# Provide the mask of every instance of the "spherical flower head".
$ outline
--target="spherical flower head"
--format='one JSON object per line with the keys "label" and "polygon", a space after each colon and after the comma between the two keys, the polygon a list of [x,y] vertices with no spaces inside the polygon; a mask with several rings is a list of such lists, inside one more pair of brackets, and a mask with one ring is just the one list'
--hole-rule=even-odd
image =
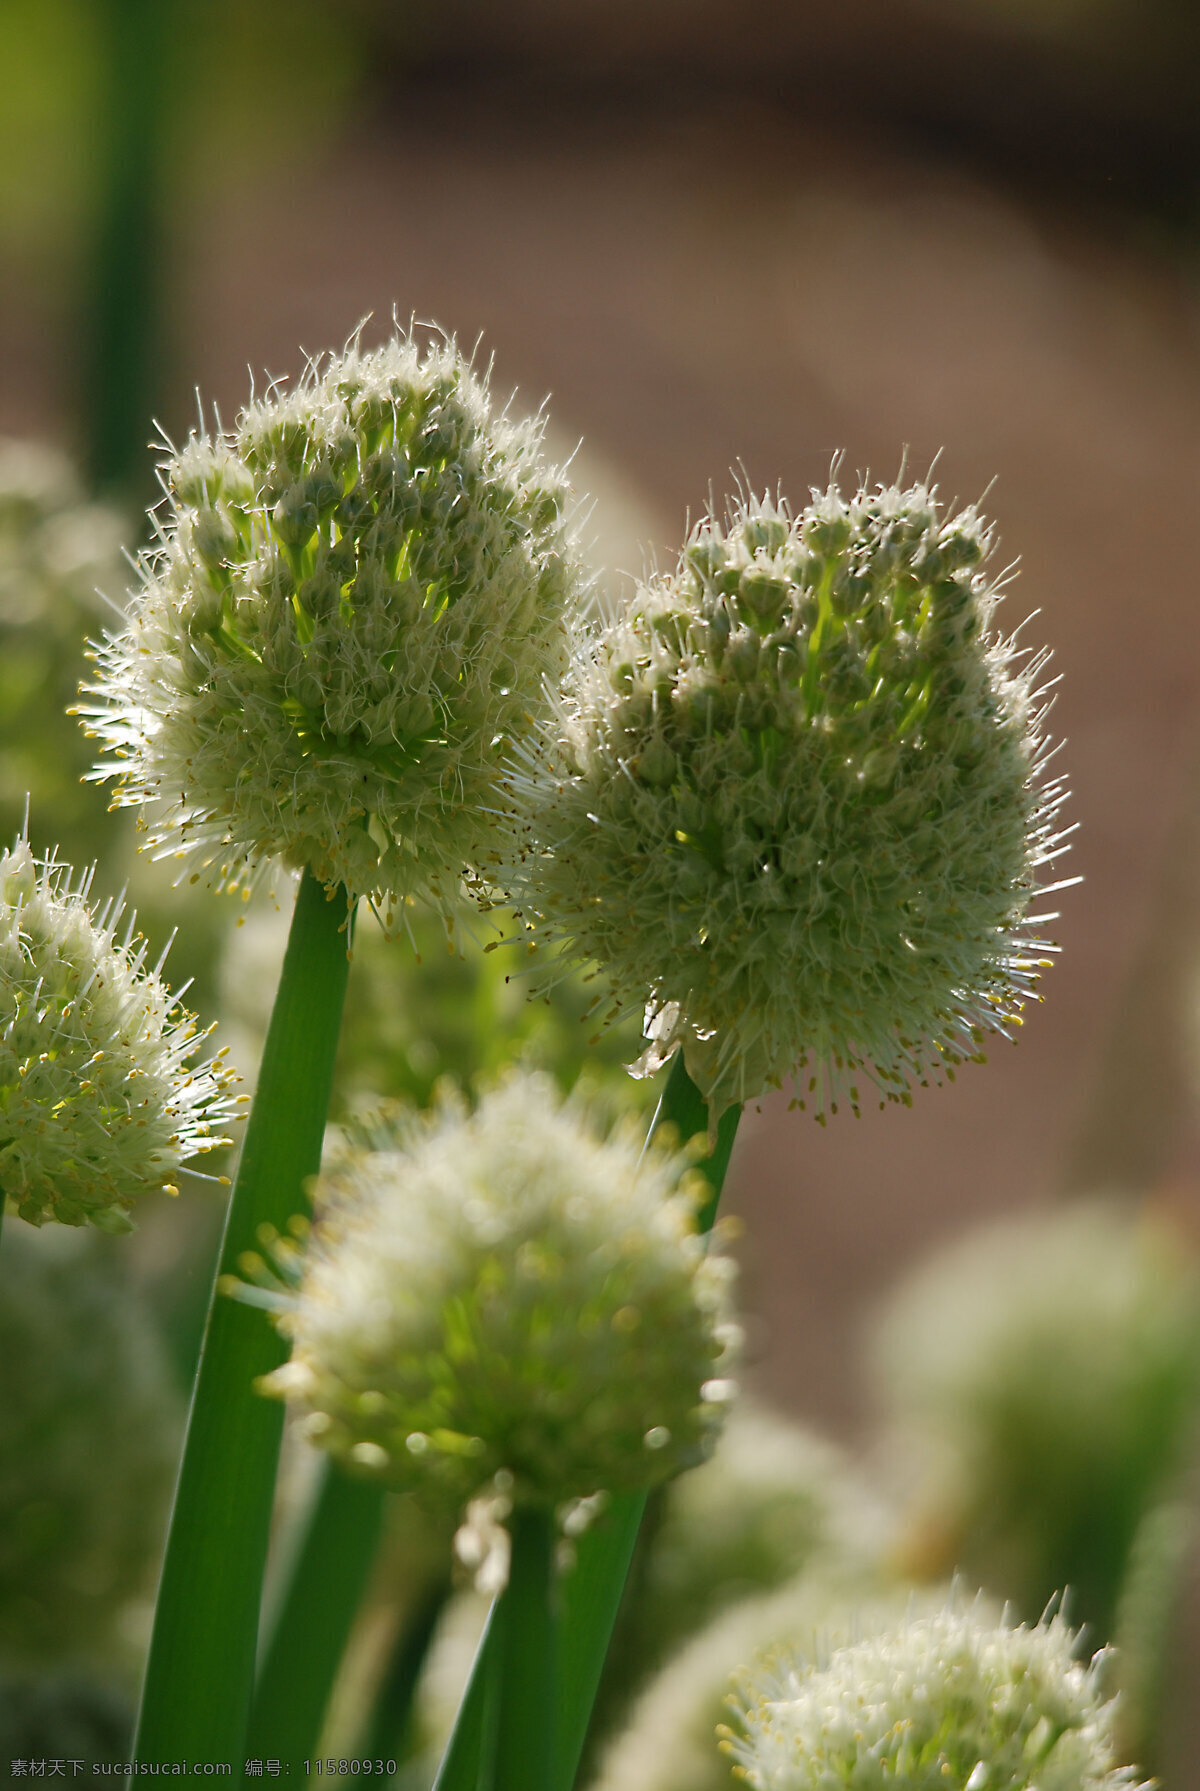
{"label": "spherical flower head", "polygon": [[146,942],[134,940],[132,918],[120,937],[121,906],[113,903],[93,915],[87,900],[89,878],[73,886],[67,866],[35,860],[26,841],[20,840],[0,860],[0,1190],[34,1226],[51,1220],[115,1231],[130,1229],[129,1212],[142,1196],[173,1187],[174,1174],[189,1157],[229,1142],[220,1132],[235,1104],[227,1091],[234,1077],[219,1059],[188,1067],[206,1036],[146,962]]}
{"label": "spherical flower head", "polygon": [[1099,1656],[1088,1666],[1076,1659],[1078,1635],[1057,1617],[1032,1629],[987,1625],[971,1614],[950,1611],[912,1619],[894,1631],[837,1649],[823,1668],[798,1667],[779,1682],[756,1688],[752,1679],[743,1694],[744,1738],[730,1736],[727,1744],[746,1782],[757,1791],[821,1791],[832,1785],[853,1785],[857,1791],[1115,1791],[1136,1783],[1137,1772],[1117,1765],[1113,1740],[1114,1703],[1104,1697]]}
{"label": "spherical flower head", "polygon": [[129,1260],[123,1251],[115,1257],[94,1233],[51,1228],[38,1233],[10,1219],[5,1226],[0,1262],[0,1358],[6,1365],[4,1397],[0,1404],[0,1666],[62,1663],[92,1656],[109,1668],[121,1663],[123,1616],[132,1604],[152,1595],[184,1416],[161,1339],[121,1266]]}
{"label": "spherical flower head", "polygon": [[543,679],[557,672],[564,653],[563,612],[579,588],[578,564],[562,519],[566,486],[540,453],[540,424],[496,413],[481,379],[450,342],[419,343],[399,335],[374,352],[353,341],[344,354],[313,362],[297,386],[249,404],[232,432],[196,436],[164,466],[167,503],[123,632],[99,647],[98,703],[81,711],[114,757],[96,775],[118,778],[118,803],[155,803],[150,845],[161,853],[190,852],[225,886],[244,882],[274,858],[386,905],[412,894],[447,900],[464,870],[478,866],[494,823],[496,766],[540,704]]}
{"label": "spherical flower head", "polygon": [[602,1142],[542,1078],[522,1075],[487,1096],[473,1114],[446,1106],[403,1143],[384,1136],[381,1150],[350,1150],[317,1184],[317,1215],[293,1307],[279,1321],[293,1341],[292,1358],[265,1386],[307,1408],[309,1436],[337,1457],[439,1507],[457,1509],[496,1486],[515,1502],[552,1507],[597,1493],[649,1487],[708,1454],[733,1387],[725,1368],[737,1334],[727,1315],[731,1263],[695,1234],[695,1189],[679,1188],[681,1163],[618,1132]]}
{"label": "spherical flower head", "polygon": [[649,1071],[682,1043],[689,1073],[717,1108],[755,1096],[807,1066],[820,1108],[824,1075],[860,1099],[853,1072],[862,1067],[889,1098],[907,1100],[909,1082],[978,1054],[982,1034],[1008,1025],[1036,978],[1038,942],[1024,936],[1037,870],[1053,853],[1052,820],[1064,792],[1038,781],[1045,756],[1035,684],[1039,668],[989,629],[998,588],[984,569],[991,535],[971,509],[944,521],[932,489],[865,489],[846,502],[833,486],[794,519],[783,502],[747,500],[696,527],[674,572],[654,577],[577,658],[554,724],[522,758],[513,791],[527,818],[527,852],[511,876],[528,917],[599,968],[617,1013],[646,1004]]}
{"label": "spherical flower head", "polygon": [[743,1597],[680,1646],[637,1695],[624,1725],[605,1750],[592,1791],[731,1791],[743,1781],[718,1741],[718,1733],[729,1735],[731,1677],[743,1675],[745,1662],[829,1656],[829,1650],[893,1628],[919,1610],[933,1612],[945,1607],[946,1589],[915,1595],[868,1573],[808,1569],[768,1592]]}
{"label": "spherical flower head", "polygon": [[1200,1260],[1176,1227],[1117,1202],[1078,1200],[1052,1210],[1008,1216],[976,1228],[919,1266],[897,1289],[880,1319],[875,1342],[876,1373],[896,1441],[916,1472],[913,1564],[940,1572],[956,1562],[1014,1601],[1026,1617],[1040,1611],[1057,1586],[1070,1583],[1075,1608],[1099,1637],[1111,1636],[1115,1605],[1140,1519],[1168,1491],[1192,1447],[1200,1379]]}

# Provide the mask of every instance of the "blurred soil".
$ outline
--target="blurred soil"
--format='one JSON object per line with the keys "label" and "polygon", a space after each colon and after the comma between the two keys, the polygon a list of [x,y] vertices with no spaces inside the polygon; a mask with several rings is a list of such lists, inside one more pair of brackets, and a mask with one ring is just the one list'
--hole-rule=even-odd
{"label": "blurred soil", "polygon": [[[668,559],[692,516],[739,477],[803,499],[844,453],[842,477],[923,475],[934,460],[944,495],[985,500],[1021,573],[1004,608],[1008,626],[1037,610],[1026,639],[1051,642],[1062,687],[1052,721],[1075,792],[1067,815],[1081,830],[1068,867],[1087,881],[1062,899],[1061,956],[1015,1050],[1002,1042],[952,1089],[919,1093],[913,1110],[838,1117],[824,1131],[777,1098],[745,1119],[728,1204],[746,1217],[750,1302],[762,1313],[759,1380],[788,1405],[845,1432],[861,1413],[853,1340],[877,1294],[934,1240],[982,1216],[1095,1180],[1167,1192],[1200,1220],[1200,1150],[1186,1042],[1200,920],[1200,850],[1178,818],[1195,806],[1200,633],[1195,546],[1200,439],[1200,363],[1195,289],[1178,249],[1122,212],[972,166],[955,154],[826,103],[816,123],[745,83],[700,82],[661,99],[530,102],[541,91],[479,80],[460,89],[419,70],[375,102],[322,159],[246,181],[176,228],[179,390],[199,389],[231,417],[246,393],[246,371],[296,372],[298,352],[341,342],[368,312],[367,339],[382,336],[392,313],[437,321],[495,356],[495,384],[534,407],[549,393],[558,440],[582,439],[601,551],[636,573],[635,539]],[[53,318],[8,281],[0,289],[0,327],[21,352],[6,356],[0,428],[30,431],[46,410],[61,423],[64,387]]]}

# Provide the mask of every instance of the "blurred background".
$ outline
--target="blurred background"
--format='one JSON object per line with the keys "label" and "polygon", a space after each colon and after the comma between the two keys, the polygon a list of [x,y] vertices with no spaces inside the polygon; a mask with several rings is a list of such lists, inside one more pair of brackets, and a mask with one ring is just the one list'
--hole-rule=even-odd
{"label": "blurred background", "polygon": [[[985,499],[1019,572],[1003,620],[1052,645],[1062,686],[1053,717],[1080,831],[1056,936],[1063,952],[1017,1045],[913,1106],[819,1128],[774,1099],[743,1121],[726,1204],[742,1216],[756,1391],[778,1408],[892,1464],[910,1571],[933,1576],[975,1556],[995,1592],[1020,1598],[1096,1571],[1092,1609],[1107,1628],[1134,1534],[1169,1479],[1176,1499],[1191,1432],[1192,1294],[1167,1342],[1148,1342],[1135,1314],[1173,1306],[1153,1276],[1190,1262],[1200,1240],[1200,633],[1194,557],[1200,460],[1200,12],[1187,0],[611,0],[445,0],[436,8],[353,0],[0,0],[0,435],[64,452],[75,470],[13,446],[0,466],[0,822],[14,830],[30,789],[34,843],[101,863],[105,887],[129,881],[151,936],[181,929],[170,963],[207,1020],[225,1012],[251,1074],[281,928],[257,905],[240,934],[216,897],[173,894],[169,877],[135,865],[131,830],[80,777],[91,751],[59,712],[84,670],[79,648],[126,583],[117,547],[137,548],[155,491],[152,435],[185,436],[202,401],[231,421],[250,389],[365,326],[368,343],[411,317],[441,324],[494,361],[493,384],[531,410],[549,397],[552,436],[594,501],[588,528],[614,597],[648,564],[672,558],[688,523],[738,475],[802,502],[841,455],[842,480],[935,472],[945,498]],[[1000,1261],[1029,1314],[1057,1308],[1098,1411],[1082,1480],[1120,1479],[1116,1527],[1070,1507],[1066,1541],[1039,1566],[1025,1542],[969,1542],[966,1449],[936,1495],[924,1482],[941,1446],[913,1445],[913,1413],[982,1394],[944,1391],[935,1365],[986,1301],[950,1299]],[[516,1040],[579,1068],[572,996],[538,1026],[478,962],[416,988],[388,961],[353,988],[343,1082],[424,1099],[441,1070],[488,1068]],[[167,1319],[179,1364],[191,1349],[217,1220],[204,1195],[148,1217],[123,1269]],[[1125,1466],[1099,1463],[1119,1396],[1096,1391],[1102,1340],[1117,1337],[1115,1375],[1138,1358],[1130,1411],[1165,1411],[1155,1442],[1129,1432]],[[1093,1252],[1141,1262],[1120,1224],[1155,1228],[1148,1282],[1115,1286]],[[1016,1213],[1027,1225],[969,1239],[932,1282],[899,1284],[974,1228]],[[993,1427],[990,1487],[1031,1426],[1008,1405]],[[999,1537],[1007,1520],[994,1498],[972,1534]],[[929,1339],[912,1313],[956,1313]],[[1052,1261],[1056,1272],[1031,1293],[1021,1279]],[[596,1073],[615,1088],[619,1040]],[[908,1444],[880,1442],[907,1412]]]}

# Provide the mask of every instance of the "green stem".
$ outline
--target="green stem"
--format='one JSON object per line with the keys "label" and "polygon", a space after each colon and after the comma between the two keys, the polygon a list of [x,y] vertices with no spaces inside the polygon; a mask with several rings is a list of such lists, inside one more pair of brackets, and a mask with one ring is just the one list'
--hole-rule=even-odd
{"label": "green stem", "polygon": [[245,1744],[247,1757],[276,1758],[298,1771],[315,1752],[336,1673],[378,1548],[382,1527],[385,1490],[380,1484],[358,1481],[327,1460],[320,1469],[321,1478],[270,1634],[255,1685]]}
{"label": "green stem", "polygon": [[[287,1347],[259,1311],[214,1292],[192,1403],[159,1592],[135,1748],[139,1765],[179,1759],[229,1761],[240,1775],[255,1663],[262,1585],[283,1417],[282,1405],[255,1392],[256,1379],[281,1364]],[[217,1278],[236,1272],[243,1254],[258,1245],[263,1225],[282,1230],[291,1216],[305,1207],[304,1185],[319,1165],[347,974],[346,903],[343,893],[331,901],[308,871],[302,878],[227,1221]]]}
{"label": "green stem", "polygon": [[557,1714],[555,1787],[572,1787],[579,1767],[612,1633],[618,1616],[647,1503],[646,1493],[628,1493],[615,1496],[604,1513],[577,1541],[575,1565],[563,1585],[560,1656],[562,1693]]}
{"label": "green stem", "polygon": [[501,1651],[502,1626],[498,1600],[493,1603],[477,1648],[469,1679],[459,1706],[449,1742],[432,1791],[491,1791],[494,1761],[495,1699],[496,1662]]}
{"label": "green stem", "polygon": [[[557,1713],[551,1791],[570,1791],[579,1768],[595,1698],[646,1503],[644,1493],[615,1496],[603,1517],[579,1539],[575,1566],[562,1585],[558,1641],[559,1674],[555,1702],[543,1706]],[[481,1766],[487,1687],[496,1670],[493,1659],[509,1644],[505,1624],[492,1621],[482,1637],[466,1695],[434,1791],[492,1791]],[[651,1127],[651,1137],[663,1126],[672,1125],[683,1142],[708,1130],[708,1104],[688,1076],[681,1053],[676,1056]],[[712,1194],[698,1215],[701,1230],[712,1228],[742,1109],[736,1106],[723,1113],[711,1153],[696,1165],[708,1182]]]}
{"label": "green stem", "polygon": [[494,1791],[549,1791],[553,1781],[556,1695],[555,1578],[556,1520],[552,1509],[517,1509],[509,1522],[512,1550],[508,1582],[498,1601],[500,1696],[497,1714]]}

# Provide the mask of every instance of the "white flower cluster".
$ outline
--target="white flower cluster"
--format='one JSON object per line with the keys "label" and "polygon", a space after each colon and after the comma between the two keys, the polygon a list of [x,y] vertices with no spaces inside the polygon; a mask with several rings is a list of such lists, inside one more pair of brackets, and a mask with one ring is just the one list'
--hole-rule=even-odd
{"label": "white flower cluster", "polygon": [[1007,1027],[1035,983],[1041,950],[1026,913],[1040,867],[1057,854],[1054,820],[1064,789],[1040,778],[1046,755],[1035,683],[1042,664],[990,632],[998,585],[983,569],[992,537],[973,510],[944,520],[932,489],[864,489],[847,501],[832,487],[794,518],[783,503],[749,500],[696,527],[675,571],[653,578],[575,660],[554,720],[522,752],[513,795],[525,818],[525,853],[509,873],[518,903],[536,930],[597,965],[615,1014],[646,1007],[650,1071],[682,1043],[690,1076],[718,1108],[755,1096],[807,1066],[819,1111],[825,1075],[858,1107],[860,1067],[889,1099],[908,1100],[909,1083],[977,1055],[984,1034]]}
{"label": "white flower cluster", "polygon": [[141,1196],[167,1188],[186,1159],[229,1141],[220,1133],[236,1103],[228,1091],[235,1077],[219,1058],[188,1067],[206,1036],[145,962],[146,942],[134,939],[132,917],[120,938],[121,905],[110,904],[93,917],[88,905],[88,877],[73,887],[66,866],[36,860],[24,839],[0,856],[0,1188],[23,1218],[38,1226],[49,1221],[127,1231],[130,1210]]}
{"label": "white flower cluster", "polygon": [[739,1336],[727,1310],[733,1263],[695,1234],[695,1200],[678,1187],[682,1163],[619,1133],[600,1141],[544,1078],[522,1075],[486,1097],[474,1114],[447,1107],[406,1138],[383,1133],[375,1150],[351,1149],[323,1174],[316,1191],[317,1214],[295,1297],[278,1322],[293,1341],[292,1359],[264,1384],[307,1411],[306,1434],[335,1456],[443,1508],[460,1509],[473,1497],[499,1489],[514,1502],[547,1506],[659,1482],[708,1455],[734,1388],[726,1373]]}
{"label": "white flower cluster", "polygon": [[1137,1770],[1118,1765],[1113,1744],[1114,1705],[1102,1690],[1102,1655],[1086,1665],[1077,1659],[1079,1635],[1057,1617],[1031,1629],[995,1626],[951,1609],[932,1616],[914,1617],[897,1629],[834,1650],[825,1666],[801,1666],[763,1686],[750,1681],[741,1694],[741,1735],[727,1733],[725,1745],[753,1791],[824,1791],[835,1785],[877,1791],[1120,1791],[1137,1783]]}
{"label": "white flower cluster", "polygon": [[845,1561],[806,1570],[768,1592],[740,1599],[680,1646],[639,1693],[624,1727],[607,1748],[591,1791],[730,1791],[742,1781],[718,1741],[718,1732],[728,1735],[729,1683],[744,1662],[814,1655],[892,1629],[917,1609],[933,1612],[945,1606],[945,1587],[917,1595]]}
{"label": "white flower cluster", "polygon": [[566,655],[563,615],[580,588],[574,549],[562,521],[567,488],[540,454],[540,425],[493,412],[486,387],[449,341],[428,346],[400,335],[372,353],[353,342],[343,355],[312,363],[296,388],[249,404],[231,433],[195,437],[163,469],[169,504],[123,631],[98,648],[97,703],[80,711],[113,756],[95,775],[118,778],[118,804],[155,804],[150,845],[163,853],[192,853],[225,886],[245,882],[272,858],[387,906],[411,894],[448,902],[463,871],[476,870],[492,845],[498,767]]}

